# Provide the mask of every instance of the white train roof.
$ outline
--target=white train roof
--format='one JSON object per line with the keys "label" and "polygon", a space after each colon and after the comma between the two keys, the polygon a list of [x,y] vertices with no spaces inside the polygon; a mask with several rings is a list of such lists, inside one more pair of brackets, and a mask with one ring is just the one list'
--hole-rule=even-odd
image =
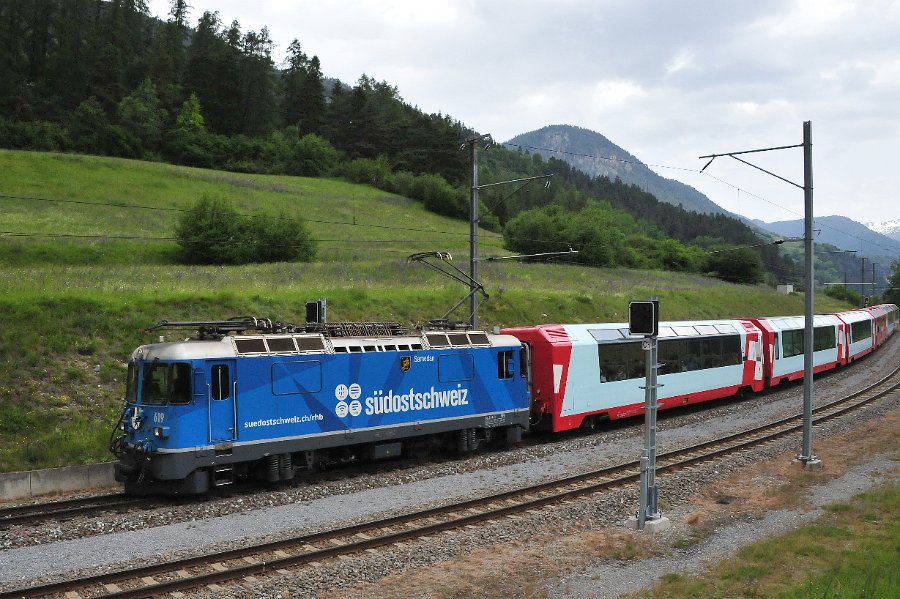
{"label": "white train roof", "polygon": [[[683,338],[710,336],[745,334],[748,326],[753,327],[747,321],[735,319],[714,320],[682,321],[663,321],[659,323],[659,338]],[[573,341],[590,340],[610,342],[629,340],[634,341],[641,339],[644,335],[630,335],[629,323],[598,323],[594,324],[562,325]]]}
{"label": "white train roof", "polygon": [[[799,330],[805,328],[805,316],[789,316],[787,317],[770,317],[757,319],[761,323],[766,323],[770,325],[772,329],[780,331],[787,330]],[[841,320],[835,315],[830,314],[826,315],[814,315],[813,320],[814,326],[833,326],[841,324]]]}

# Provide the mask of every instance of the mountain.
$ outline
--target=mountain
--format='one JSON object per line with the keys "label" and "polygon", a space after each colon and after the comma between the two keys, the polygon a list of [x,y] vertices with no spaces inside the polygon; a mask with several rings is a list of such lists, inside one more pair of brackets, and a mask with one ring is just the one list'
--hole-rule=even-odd
{"label": "mountain", "polygon": [[503,145],[516,146],[533,154],[540,154],[545,159],[552,157],[562,160],[592,177],[604,176],[614,180],[618,178],[626,184],[632,184],[655,196],[658,200],[697,212],[734,216],[717,205],[706,196],[695,189],[680,182],[662,177],[654,172],[638,159],[597,132],[569,125],[551,125],[538,130],[518,135]]}
{"label": "mountain", "polygon": [[891,221],[866,223],[866,227],[873,231],[891,238],[900,242],[900,219]]}
{"label": "mountain", "polygon": [[[900,241],[869,229],[865,225],[842,216],[828,216],[824,217],[816,217],[814,221],[814,228],[820,231],[815,238],[816,243],[828,243],[844,250],[856,250],[859,256],[887,256],[895,259],[900,258]],[[766,223],[755,221],[760,227],[786,237],[803,237],[804,223],[802,219],[795,220]]]}

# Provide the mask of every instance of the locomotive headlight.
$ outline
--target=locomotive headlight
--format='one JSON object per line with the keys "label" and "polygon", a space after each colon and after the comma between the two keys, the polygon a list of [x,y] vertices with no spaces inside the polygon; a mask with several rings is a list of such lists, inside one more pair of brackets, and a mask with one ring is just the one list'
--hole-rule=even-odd
{"label": "locomotive headlight", "polygon": [[153,436],[159,439],[163,439],[168,438],[169,434],[169,427],[159,426],[153,428]]}

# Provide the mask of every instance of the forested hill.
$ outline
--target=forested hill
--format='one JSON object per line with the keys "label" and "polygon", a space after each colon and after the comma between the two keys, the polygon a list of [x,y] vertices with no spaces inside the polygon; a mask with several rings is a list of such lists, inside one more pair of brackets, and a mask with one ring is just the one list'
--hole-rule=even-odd
{"label": "forested hill", "polygon": [[733,216],[695,189],[680,182],[660,176],[635,157],[599,133],[584,128],[567,125],[551,125],[532,132],[520,134],[508,141],[505,145],[520,147],[545,158],[555,157],[565,161],[591,177],[606,177],[612,180],[618,179],[627,184],[633,184],[664,202],[692,211]]}
{"label": "forested hill", "polygon": [[[363,74],[351,88],[338,80],[328,84],[323,63],[297,40],[289,43],[284,64],[274,65],[268,30],[244,31],[236,20],[226,25],[218,13],[202,13],[191,28],[187,0],[171,0],[171,16],[164,22],[150,16],[143,0],[80,1],[0,2],[0,145],[16,149],[66,151],[150,160],[242,172],[339,177],[376,186],[422,201],[427,209],[448,216],[468,219],[468,154],[459,147],[476,133],[448,115],[426,114],[404,101],[396,87]],[[758,246],[758,238],[745,224],[722,214],[690,212],[660,201],[637,184],[586,174],[565,162],[497,147],[481,154],[480,181],[495,182],[552,171],[555,175],[548,190],[497,188],[485,194],[480,213],[480,226],[497,230],[513,226],[504,232],[508,249],[543,248],[581,248],[575,260],[597,266],[631,266],[732,274],[735,281],[760,282],[763,266],[783,280],[792,280],[795,269],[771,247],[728,254],[739,258],[726,265],[706,254],[733,246]],[[534,236],[526,231],[540,221],[545,224]]]}
{"label": "forested hill", "polygon": [[157,160],[239,171],[323,175],[335,162],[321,141],[350,159],[389,156],[395,168],[416,173],[436,173],[455,183],[466,179],[467,156],[457,148],[466,134],[461,124],[441,114],[425,114],[403,102],[396,87],[363,75],[352,88],[336,80],[327,90],[322,63],[296,40],[289,44],[285,64],[273,64],[273,42],[267,30],[245,31],[236,20],[227,25],[217,13],[203,13],[190,28],[188,0],[173,0],[170,18],[164,22],[150,16],[144,0],[77,1],[45,0],[30,2],[0,2],[0,143],[7,148],[69,151]]}

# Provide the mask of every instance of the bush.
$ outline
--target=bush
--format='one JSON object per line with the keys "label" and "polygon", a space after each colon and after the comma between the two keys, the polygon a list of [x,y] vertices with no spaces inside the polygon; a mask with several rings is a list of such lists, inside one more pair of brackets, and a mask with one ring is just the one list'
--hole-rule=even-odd
{"label": "bush", "polygon": [[762,282],[764,278],[762,259],[758,253],[749,248],[738,247],[723,249],[709,255],[707,267],[717,278],[733,283],[746,284],[754,284]]}
{"label": "bush", "polygon": [[390,165],[386,157],[382,155],[375,160],[360,158],[341,164],[337,169],[340,176],[354,183],[368,184],[383,188],[391,177],[391,170]]}
{"label": "bush", "polygon": [[60,125],[45,121],[18,122],[10,121],[0,118],[0,143],[5,148],[44,151],[63,151],[68,148],[70,144],[65,131]]}
{"label": "bush", "polygon": [[272,141],[278,152],[277,171],[293,175],[313,177],[318,177],[327,175],[333,171],[338,163],[340,154],[326,139],[314,134],[310,134],[300,137],[298,127],[288,127],[282,132],[277,132],[272,135]]}
{"label": "bush", "polygon": [[857,306],[861,304],[861,298],[859,294],[851,290],[847,287],[843,285],[839,285],[835,286],[830,286],[823,292],[828,296],[840,300],[845,301],[853,306]]}
{"label": "bush", "polygon": [[251,217],[240,214],[227,200],[205,196],[197,202],[193,208],[182,215],[176,228],[176,234],[183,262],[194,264],[239,264],[253,262],[298,261],[310,261],[316,252],[314,242],[301,222],[282,214],[277,217],[263,216]]}
{"label": "bush", "polygon": [[110,123],[98,100],[92,96],[80,104],[70,115],[67,127],[67,132],[75,150],[89,154],[128,157],[135,157],[139,155],[139,141],[122,127]]}

